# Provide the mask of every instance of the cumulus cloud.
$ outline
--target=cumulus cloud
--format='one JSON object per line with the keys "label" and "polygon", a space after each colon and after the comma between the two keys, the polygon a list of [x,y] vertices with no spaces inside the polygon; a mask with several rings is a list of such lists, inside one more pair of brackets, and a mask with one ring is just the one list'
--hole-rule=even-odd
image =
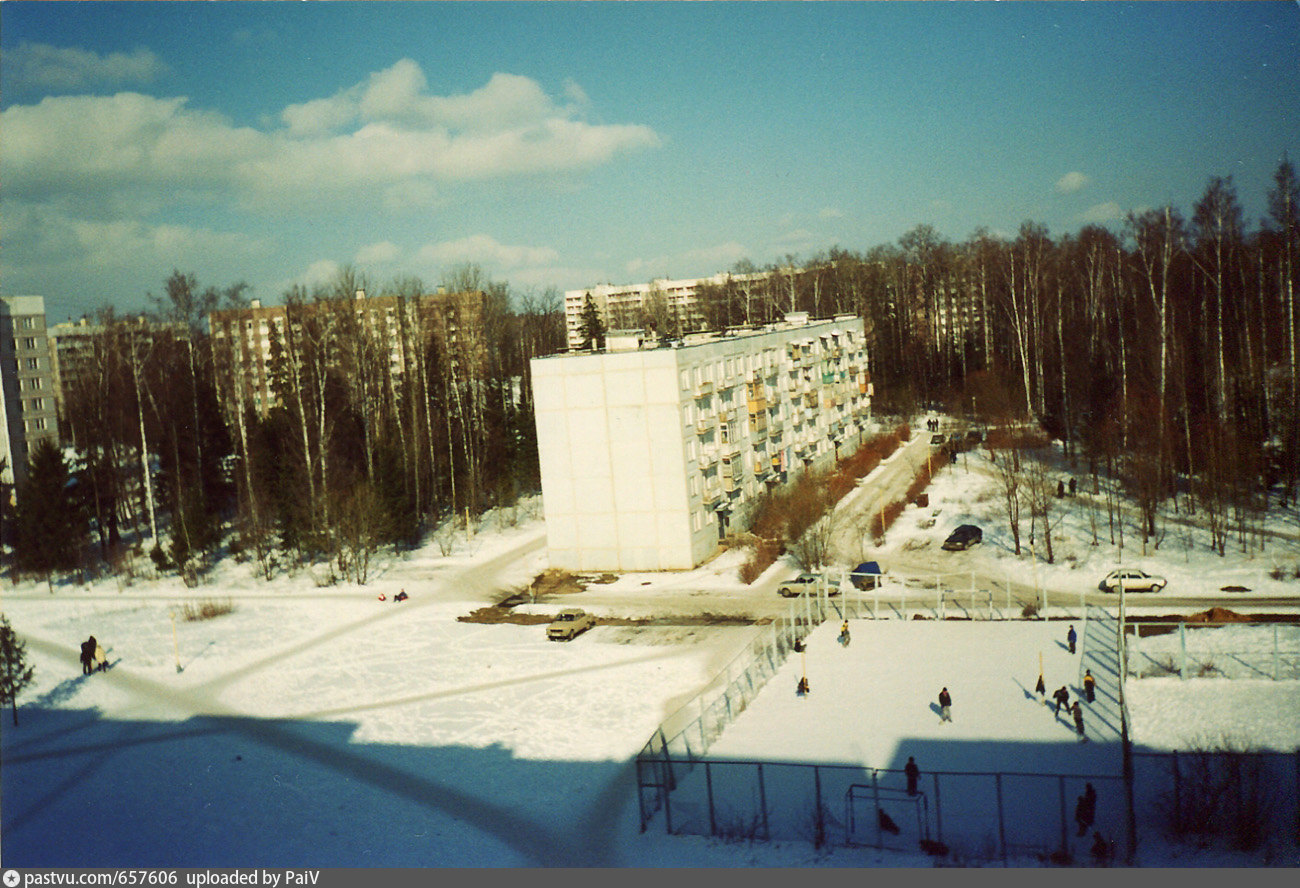
{"label": "cumulus cloud", "polygon": [[1077,192],[1084,188],[1089,184],[1090,180],[1084,173],[1076,171],[1071,171],[1062,176],[1055,184],[1055,189],[1058,193],[1065,194],[1069,194]]}
{"label": "cumulus cloud", "polygon": [[749,254],[743,245],[733,241],[676,253],[647,258],[634,258],[624,263],[624,271],[629,277],[639,280],[656,277],[679,278],[705,277],[728,270],[740,260],[748,258]]}
{"label": "cumulus cloud", "polygon": [[1124,218],[1124,211],[1116,202],[1111,201],[1094,205],[1080,215],[1080,220],[1085,223],[1102,224]]}
{"label": "cumulus cloud", "polygon": [[165,70],[165,65],[148,49],[138,48],[129,53],[118,52],[101,55],[87,50],[26,42],[6,52],[7,86],[10,90],[34,89],[52,91],[66,91],[107,84],[149,83]]}
{"label": "cumulus cloud", "polygon": [[398,246],[388,241],[382,241],[361,247],[356,254],[356,262],[361,265],[389,263],[398,258],[401,252]]}
{"label": "cumulus cloud", "polygon": [[503,244],[486,234],[477,234],[455,240],[426,245],[419,250],[417,255],[420,261],[435,266],[464,263],[475,263],[494,268],[511,269],[548,264],[558,260],[558,253],[554,248]]}
{"label": "cumulus cloud", "polygon": [[279,117],[284,126],[266,129],[236,127],[219,115],[193,108],[184,97],[157,98],[127,91],[113,96],[49,97],[34,105],[14,105],[0,113],[5,138],[0,150],[9,194],[79,202],[130,203],[150,191],[158,198],[203,196],[237,206],[267,208],[293,201],[351,200],[390,201],[407,188],[428,193],[435,184],[584,169],[607,163],[621,153],[657,146],[659,138],[651,128],[639,125],[595,125],[582,120],[573,106],[557,104],[531,79],[498,72],[480,89],[458,96],[430,96],[422,69],[405,59],[334,96],[287,107]]}

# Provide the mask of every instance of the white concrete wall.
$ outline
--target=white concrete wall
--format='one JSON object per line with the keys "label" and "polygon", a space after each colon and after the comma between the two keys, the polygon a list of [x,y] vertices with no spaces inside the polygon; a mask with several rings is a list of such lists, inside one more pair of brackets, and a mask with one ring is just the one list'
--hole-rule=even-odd
{"label": "white concrete wall", "polygon": [[675,353],[667,349],[534,360],[532,369],[544,505],[551,565],[574,570],[650,570],[689,569],[696,563],[692,552],[684,454],[685,437],[678,394]]}

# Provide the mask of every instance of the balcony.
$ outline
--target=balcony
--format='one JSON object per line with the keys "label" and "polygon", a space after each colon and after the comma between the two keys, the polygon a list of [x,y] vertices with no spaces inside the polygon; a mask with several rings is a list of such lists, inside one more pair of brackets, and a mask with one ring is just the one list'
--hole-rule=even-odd
{"label": "balcony", "polygon": [[713,383],[709,381],[704,381],[696,384],[694,391],[694,397],[698,399],[710,396],[713,392]]}

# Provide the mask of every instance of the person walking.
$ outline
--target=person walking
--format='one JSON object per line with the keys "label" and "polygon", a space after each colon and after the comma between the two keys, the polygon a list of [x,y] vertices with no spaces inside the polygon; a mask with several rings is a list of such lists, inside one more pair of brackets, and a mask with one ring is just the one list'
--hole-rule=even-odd
{"label": "person walking", "polygon": [[1086,669],[1083,681],[1084,694],[1086,699],[1090,704],[1095,702],[1095,679],[1091,674],[1090,669]]}
{"label": "person walking", "polygon": [[106,671],[108,667],[108,663],[106,654],[106,650],[102,644],[97,642],[95,648],[94,655],[95,671]]}
{"label": "person walking", "polygon": [[918,794],[919,766],[915,763],[914,757],[910,756],[904,769],[907,782],[907,792],[909,796],[914,796]]}
{"label": "person walking", "polygon": [[940,708],[941,722],[952,722],[951,711],[952,700],[947,688],[944,686],[939,694],[938,700]]}
{"label": "person walking", "polygon": [[1078,797],[1076,806],[1075,817],[1078,828],[1078,837],[1084,837],[1095,821],[1096,805],[1096,792],[1091,783],[1087,783],[1084,794]]}
{"label": "person walking", "polygon": [[1063,705],[1069,712],[1070,708],[1068,690],[1064,685],[1054,692],[1053,697],[1056,702],[1056,707],[1054,711],[1054,716],[1059,716],[1060,709]]}
{"label": "person walking", "polygon": [[1044,677],[1040,672],[1035,687],[1035,691],[1040,697],[1040,699],[1045,699],[1045,684]]}
{"label": "person walking", "polygon": [[1074,654],[1076,650],[1077,635],[1073,625],[1070,625],[1068,630],[1067,637],[1068,648],[1070,654]]}
{"label": "person walking", "polygon": [[91,635],[88,640],[81,643],[80,648],[80,659],[84,675],[92,674],[97,643],[95,636]]}
{"label": "person walking", "polygon": [[1076,700],[1071,710],[1077,733],[1081,742],[1086,742],[1088,738],[1086,737],[1082,709],[1080,703]]}

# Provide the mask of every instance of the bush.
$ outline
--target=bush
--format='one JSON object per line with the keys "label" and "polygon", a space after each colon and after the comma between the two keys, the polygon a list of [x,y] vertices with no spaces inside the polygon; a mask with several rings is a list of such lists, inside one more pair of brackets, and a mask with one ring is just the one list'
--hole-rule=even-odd
{"label": "bush", "polygon": [[220,600],[221,601],[208,599],[195,602],[185,602],[181,608],[181,615],[187,622],[197,622],[212,619],[233,612],[234,606],[230,599]]}
{"label": "bush", "polygon": [[1276,804],[1276,793],[1262,757],[1256,753],[1232,748],[1232,744],[1225,742],[1222,746],[1196,750],[1175,760],[1174,789],[1160,798],[1157,807],[1169,835],[1176,839],[1225,837],[1235,850],[1253,851],[1265,843]]}

